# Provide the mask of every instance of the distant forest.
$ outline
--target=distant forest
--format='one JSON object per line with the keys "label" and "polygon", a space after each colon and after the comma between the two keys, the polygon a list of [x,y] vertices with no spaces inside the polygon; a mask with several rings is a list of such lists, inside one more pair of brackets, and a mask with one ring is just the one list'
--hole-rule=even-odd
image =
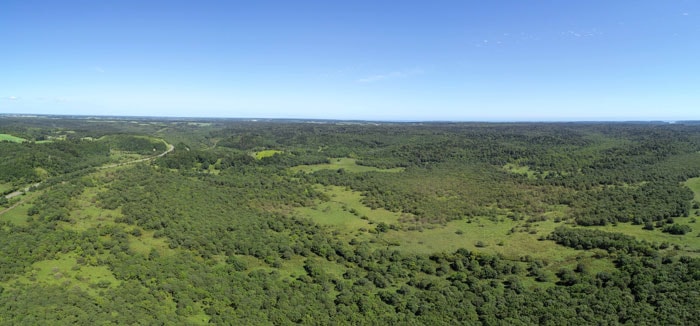
{"label": "distant forest", "polygon": [[53,117],[0,116],[0,167],[0,325],[63,324],[115,325],[132,324],[338,325],[359,324],[420,325],[573,325],[688,325],[700,323],[700,226],[695,222],[700,214],[700,124],[691,122],[665,123],[392,123],[324,121]]}

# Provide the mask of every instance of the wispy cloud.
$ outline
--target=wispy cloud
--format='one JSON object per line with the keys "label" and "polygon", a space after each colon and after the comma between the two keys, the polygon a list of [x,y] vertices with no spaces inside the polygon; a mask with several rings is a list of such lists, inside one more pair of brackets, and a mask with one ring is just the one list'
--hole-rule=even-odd
{"label": "wispy cloud", "polygon": [[412,70],[395,71],[383,74],[378,74],[365,77],[358,79],[357,82],[362,83],[371,83],[378,82],[390,79],[404,78],[424,73],[422,69],[410,69]]}
{"label": "wispy cloud", "polygon": [[603,34],[596,29],[595,29],[583,31],[577,30],[569,30],[561,33],[561,35],[568,37],[580,38],[587,37],[593,37]]}
{"label": "wispy cloud", "polygon": [[100,73],[105,73],[105,71],[102,67],[98,66],[96,66],[93,68],[95,72]]}
{"label": "wispy cloud", "polygon": [[4,99],[12,101],[16,101],[20,99],[19,97],[15,96],[10,96],[2,98]]}

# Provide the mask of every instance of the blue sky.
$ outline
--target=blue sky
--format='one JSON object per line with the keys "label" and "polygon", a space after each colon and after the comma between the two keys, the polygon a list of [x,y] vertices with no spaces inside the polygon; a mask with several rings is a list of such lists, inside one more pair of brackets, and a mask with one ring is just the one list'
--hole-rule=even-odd
{"label": "blue sky", "polygon": [[667,0],[603,1],[303,1],[61,1],[3,0],[0,9],[0,113],[17,113],[215,117],[303,118],[403,120],[532,121],[571,120],[663,120],[700,119],[700,1]]}

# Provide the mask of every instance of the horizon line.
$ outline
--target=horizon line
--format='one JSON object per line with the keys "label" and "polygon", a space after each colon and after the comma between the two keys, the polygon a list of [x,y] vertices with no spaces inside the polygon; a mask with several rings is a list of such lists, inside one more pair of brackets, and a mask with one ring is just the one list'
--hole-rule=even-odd
{"label": "horizon line", "polygon": [[0,116],[23,117],[62,117],[87,119],[91,118],[100,119],[112,118],[127,119],[146,119],[185,120],[244,120],[253,122],[258,121],[286,120],[289,121],[323,121],[346,122],[365,122],[388,123],[602,123],[606,122],[613,123],[662,123],[671,124],[687,122],[700,122],[700,119],[608,119],[604,118],[596,119],[588,118],[556,119],[524,119],[520,120],[496,119],[475,119],[471,120],[465,119],[373,119],[351,118],[346,119],[340,118],[284,117],[256,117],[194,116],[180,116],[174,115],[170,116],[148,115],[105,115],[97,114],[93,115],[85,114],[59,114],[37,113],[0,113]]}

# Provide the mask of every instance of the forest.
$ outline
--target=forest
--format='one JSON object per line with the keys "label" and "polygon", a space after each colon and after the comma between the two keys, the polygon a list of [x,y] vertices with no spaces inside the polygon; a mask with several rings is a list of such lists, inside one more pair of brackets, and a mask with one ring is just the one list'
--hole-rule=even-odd
{"label": "forest", "polygon": [[540,123],[397,123],[390,122],[39,116],[27,117],[0,115],[0,163],[0,324],[16,325],[204,325],[334,325],[367,324],[414,325],[618,325],[688,325],[700,323],[700,195],[700,124],[690,122]]}

